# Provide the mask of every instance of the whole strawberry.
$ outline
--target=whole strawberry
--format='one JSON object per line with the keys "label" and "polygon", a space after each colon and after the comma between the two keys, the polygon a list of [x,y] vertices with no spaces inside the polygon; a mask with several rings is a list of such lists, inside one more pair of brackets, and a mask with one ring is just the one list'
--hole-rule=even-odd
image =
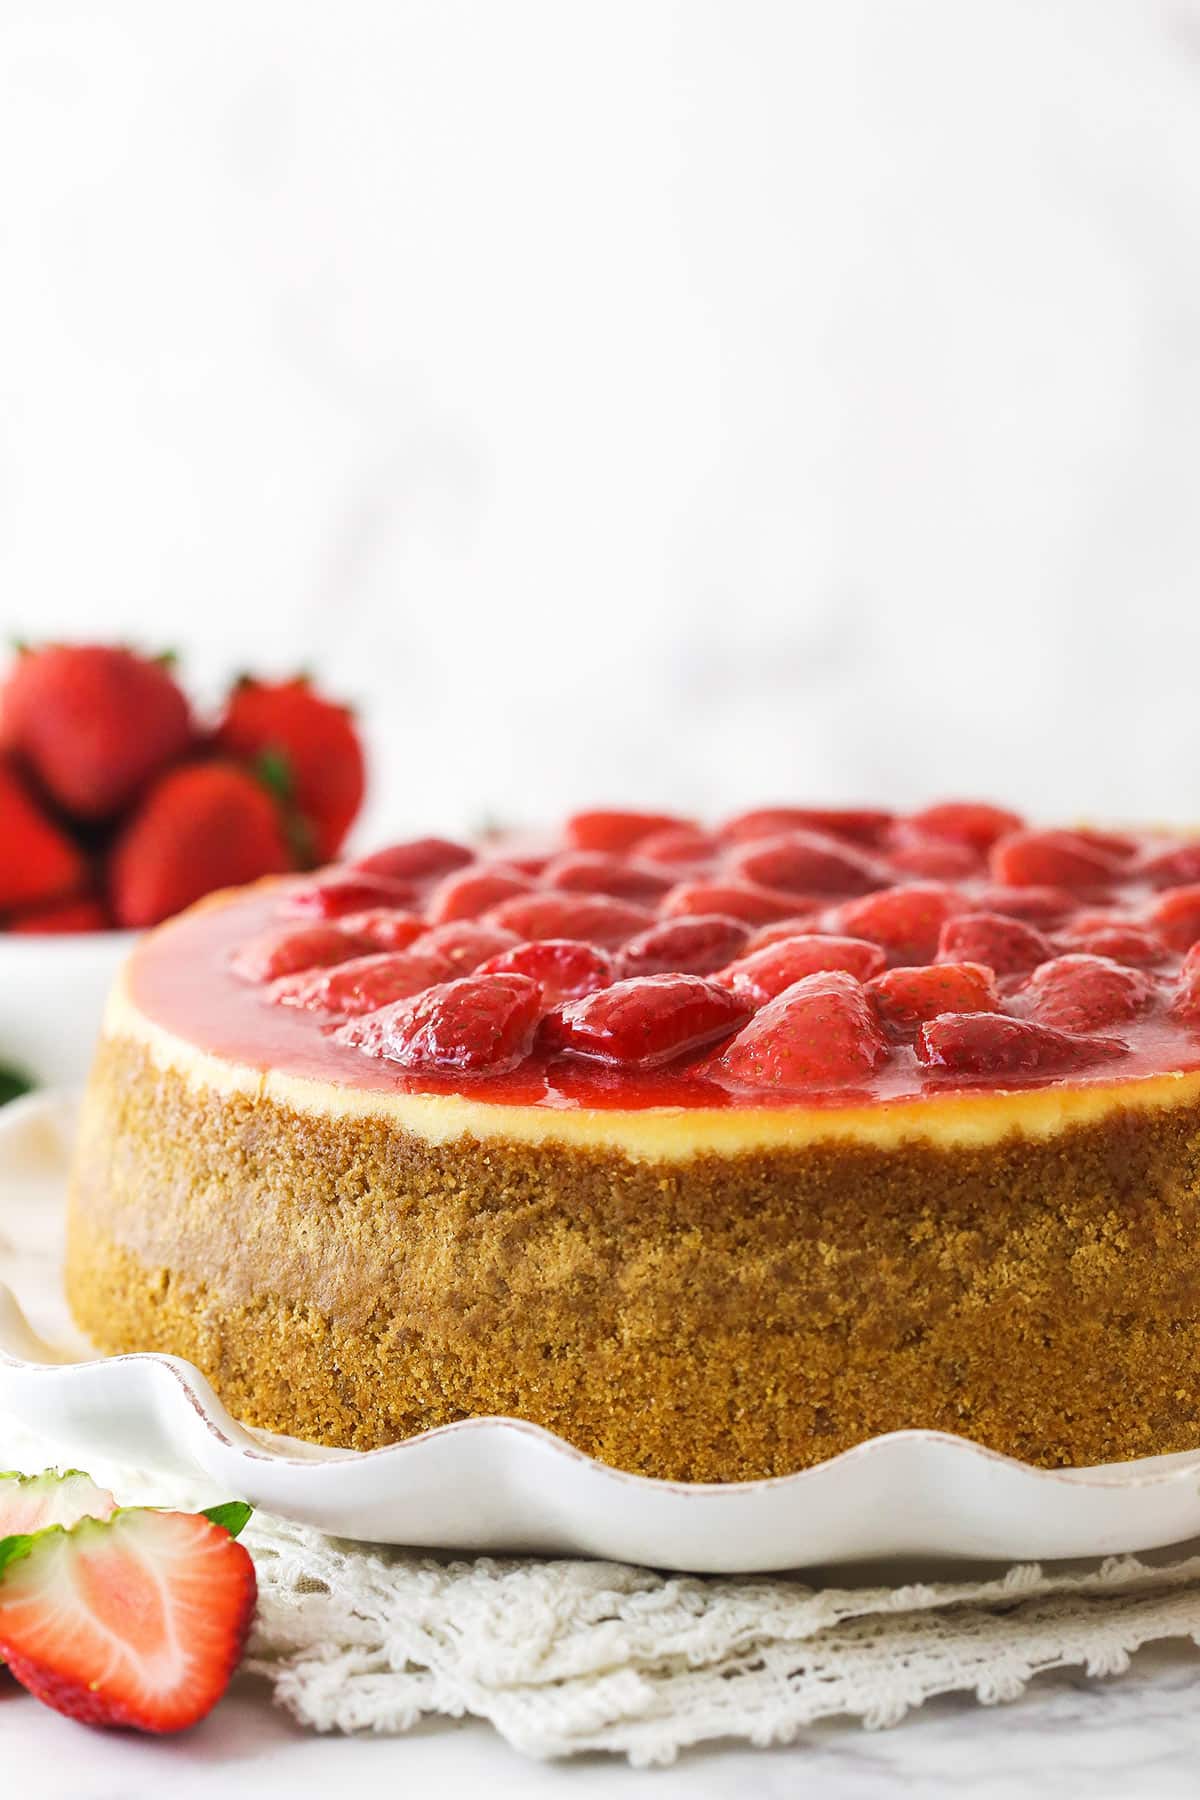
{"label": "whole strawberry", "polygon": [[147,795],[115,844],[109,868],[111,906],[119,925],[142,928],[162,921],[213,890],[285,871],[294,865],[275,800],[249,771],[225,762],[186,764],[163,775]]}
{"label": "whole strawberry", "polygon": [[67,813],[84,820],[106,819],[126,807],[161,769],[184,753],[194,738],[187,700],[164,663],[117,646],[53,644],[20,652],[0,693],[5,745],[23,761],[53,801]]}
{"label": "whole strawberry", "polygon": [[44,906],[74,895],[86,880],[85,861],[75,845],[42,810],[12,763],[0,756],[0,913]]}
{"label": "whole strawberry", "polygon": [[332,861],[361,805],[365,784],[364,754],[350,710],[319,695],[304,676],[279,683],[269,683],[246,677],[236,684],[216,733],[217,746],[236,760],[250,764],[277,784],[280,796],[295,815],[297,848],[308,863]]}

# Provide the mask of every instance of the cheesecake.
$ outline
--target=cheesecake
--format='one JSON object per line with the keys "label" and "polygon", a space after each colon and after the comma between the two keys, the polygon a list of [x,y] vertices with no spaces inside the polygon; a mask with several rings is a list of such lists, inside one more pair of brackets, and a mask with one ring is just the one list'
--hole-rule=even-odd
{"label": "cheesecake", "polygon": [[1200,841],[1165,830],[1038,829],[999,807],[951,801],[916,813],[773,806],[709,827],[657,814],[583,812],[547,841],[417,839],[311,876],[277,878],[208,898],[139,941],[112,991],[86,1097],[69,1210],[67,1288],[76,1321],[103,1351],[176,1353],[197,1365],[242,1422],[330,1446],[369,1450],[460,1419],[501,1415],[534,1422],[607,1465],[664,1480],[719,1483],[787,1475],[888,1430],[943,1429],[1041,1466],[1100,1464],[1200,1447]]}

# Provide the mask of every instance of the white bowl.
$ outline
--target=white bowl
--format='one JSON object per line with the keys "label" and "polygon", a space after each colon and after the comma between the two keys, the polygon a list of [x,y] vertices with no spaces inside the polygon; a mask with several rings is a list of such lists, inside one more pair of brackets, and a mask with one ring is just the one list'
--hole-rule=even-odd
{"label": "white bowl", "polygon": [[113,930],[108,932],[32,935],[0,933],[0,1063],[28,1075],[39,1086],[76,1087],[86,1080],[110,984],[139,933]]}

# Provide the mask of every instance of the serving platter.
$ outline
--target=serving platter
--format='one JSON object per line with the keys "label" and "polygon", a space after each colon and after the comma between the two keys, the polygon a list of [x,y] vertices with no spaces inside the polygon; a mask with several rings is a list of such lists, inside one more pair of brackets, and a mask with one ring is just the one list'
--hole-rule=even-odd
{"label": "serving platter", "polygon": [[63,1460],[87,1468],[89,1458],[215,1482],[227,1494],[341,1537],[449,1551],[581,1555],[694,1572],[743,1573],[886,1561],[1040,1560],[1148,1550],[1200,1534],[1200,1451],[1078,1471],[1038,1469],[949,1434],[914,1429],[873,1439],[807,1471],[760,1482],[705,1486],[652,1480],[608,1468],[532,1423],[506,1417],[462,1420],[368,1454],[311,1445],[254,1430],[233,1420],[201,1373],[183,1359],[155,1354],[101,1357],[81,1337],[69,1317],[60,1281],[65,1198],[77,1103],[70,1095],[42,1092],[0,1110],[0,1466],[4,1466],[4,1415],[53,1445]]}

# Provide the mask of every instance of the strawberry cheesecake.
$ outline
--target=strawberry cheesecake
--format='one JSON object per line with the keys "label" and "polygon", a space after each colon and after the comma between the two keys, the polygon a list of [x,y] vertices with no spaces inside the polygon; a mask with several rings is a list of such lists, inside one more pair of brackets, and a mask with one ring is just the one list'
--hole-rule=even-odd
{"label": "strawberry cheesecake", "polygon": [[141,940],[112,993],[87,1098],[70,1214],[67,1288],[78,1321],[103,1350],[175,1352],[194,1361],[244,1422],[330,1445],[369,1449],[454,1420],[500,1414],[535,1422],[610,1465],[659,1478],[717,1483],[788,1474],[890,1429],[940,1428],[1041,1465],[1088,1465],[1198,1447],[1200,1426],[1200,841],[1162,830],[1037,829],[992,805],[947,802],[914,814],[786,807],[744,814],[712,830],[678,818],[615,812],[577,814],[553,843],[414,841],[312,876],[275,878],[206,899]]}

